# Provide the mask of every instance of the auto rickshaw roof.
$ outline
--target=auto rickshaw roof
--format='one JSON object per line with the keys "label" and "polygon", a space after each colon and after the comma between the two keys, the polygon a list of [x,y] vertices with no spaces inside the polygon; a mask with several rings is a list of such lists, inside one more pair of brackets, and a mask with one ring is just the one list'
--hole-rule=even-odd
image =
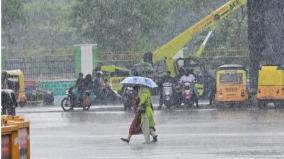
{"label": "auto rickshaw roof", "polygon": [[126,68],[121,67],[113,65],[103,65],[102,67],[101,65],[101,70],[107,72],[124,71],[129,72],[130,72],[130,70]]}
{"label": "auto rickshaw roof", "polygon": [[17,76],[23,75],[23,72],[21,70],[17,69],[18,70],[6,70],[6,71],[8,75]]}
{"label": "auto rickshaw roof", "polygon": [[280,70],[284,70],[284,65],[274,65],[264,64],[266,65],[261,65],[261,69],[272,68],[274,68]]}
{"label": "auto rickshaw roof", "polygon": [[235,64],[225,64],[227,65],[222,65],[218,67],[218,70],[233,69],[239,69],[246,70],[246,68],[241,65]]}

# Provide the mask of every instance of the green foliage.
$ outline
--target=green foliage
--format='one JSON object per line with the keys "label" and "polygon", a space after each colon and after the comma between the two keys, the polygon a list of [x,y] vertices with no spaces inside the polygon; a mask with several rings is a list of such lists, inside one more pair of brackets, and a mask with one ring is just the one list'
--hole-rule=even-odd
{"label": "green foliage", "polygon": [[[21,1],[15,0],[4,0],[10,5],[1,11],[3,12],[1,13],[10,15],[10,12],[15,11],[9,6],[14,6],[14,4],[10,4],[14,1],[18,3],[21,2],[21,6],[19,10],[16,15],[20,13],[20,18],[25,20],[25,24],[15,22],[18,18],[5,18],[10,22],[7,30],[10,36],[14,39],[13,41],[9,40],[7,34],[3,34],[2,37],[3,41],[2,46],[4,46],[8,49],[12,48],[18,50],[14,54],[30,55],[33,54],[58,54],[58,50],[59,48],[61,53],[67,53],[60,48],[72,47],[77,39],[74,32],[74,28],[70,25],[69,21],[72,3],[68,0],[25,0]],[[7,19],[13,19],[10,21]],[[3,18],[3,22],[5,21]],[[4,30],[6,32],[5,27]]]}
{"label": "green foliage", "polygon": [[90,41],[98,43],[99,47],[104,50],[127,50],[144,49],[139,47],[145,45],[144,41],[145,37],[148,37],[152,30],[157,30],[163,27],[164,23],[164,17],[167,11],[166,1],[160,0],[122,0],[108,0],[104,1],[98,0],[86,0],[80,1],[78,0],[73,9],[73,23],[76,28],[78,33],[84,37],[86,41]]}
{"label": "green foliage", "polygon": [[[85,43],[97,43],[101,51],[153,51],[210,13],[217,8],[224,4],[228,0],[2,0],[2,43],[7,48],[20,48],[22,52],[27,52],[27,54],[51,54],[66,53],[71,51],[63,51],[59,48],[72,48],[74,44]],[[247,16],[245,11],[239,11],[226,20],[220,23],[210,39],[205,49],[216,48],[247,47]],[[200,45],[208,32],[204,31],[196,36],[188,46],[192,53]],[[8,41],[9,37],[13,37],[14,41]]]}
{"label": "green foliage", "polygon": [[25,38],[27,42],[24,47],[36,48],[36,47],[40,46],[47,49],[50,49],[50,53],[53,49],[65,47],[72,44],[74,41],[74,31],[72,27],[70,27],[68,16],[69,16],[71,8],[71,4],[65,0],[32,0],[25,4],[25,12],[29,22],[28,26],[25,28],[26,30]]}
{"label": "green foliage", "polygon": [[9,42],[13,42],[14,40],[11,36],[11,30],[10,28],[14,25],[16,25],[24,22],[25,21],[25,17],[23,15],[23,6],[24,0],[2,0],[1,4],[2,6],[1,10],[2,16],[2,38],[5,37]]}

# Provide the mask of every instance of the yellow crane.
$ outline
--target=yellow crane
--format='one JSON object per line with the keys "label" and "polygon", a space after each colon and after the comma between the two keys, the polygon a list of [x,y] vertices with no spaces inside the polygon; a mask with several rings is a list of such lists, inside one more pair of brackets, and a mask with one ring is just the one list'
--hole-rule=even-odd
{"label": "yellow crane", "polygon": [[[222,6],[211,13],[193,25],[165,44],[153,52],[153,62],[154,64],[161,60],[167,59],[166,60],[167,66],[169,71],[170,71],[172,76],[176,76],[175,68],[174,63],[174,57],[178,52],[179,51],[189,43],[196,34],[205,30],[206,29],[214,27],[218,21],[224,19],[229,15],[243,6],[247,5],[247,0],[230,0]],[[212,32],[211,33],[209,32],[203,43],[200,47],[196,55],[195,53],[194,57],[197,58],[201,57],[206,43]]]}

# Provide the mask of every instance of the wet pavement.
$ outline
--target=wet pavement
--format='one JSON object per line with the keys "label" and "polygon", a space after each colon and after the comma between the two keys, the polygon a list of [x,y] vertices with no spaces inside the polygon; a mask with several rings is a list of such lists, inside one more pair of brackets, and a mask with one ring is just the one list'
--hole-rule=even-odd
{"label": "wet pavement", "polygon": [[167,110],[155,111],[155,117],[157,125],[158,139],[158,143],[149,145],[143,144],[144,140],[142,135],[134,136],[129,145],[120,141],[119,138],[127,136],[129,125],[133,117],[131,113],[121,111],[118,105],[116,109],[102,110],[93,108],[89,111],[76,110],[75,112],[62,112],[59,106],[51,107],[30,107],[20,108],[17,110],[18,114],[30,120],[31,126],[31,157],[37,159],[48,159],[52,158],[61,159],[83,159],[104,158],[108,159],[119,158],[123,159],[144,158],[157,158],[182,159],[186,158],[203,159],[215,158],[226,159],[242,159],[271,158],[284,159],[284,110],[278,110],[272,109],[262,110],[250,108],[251,109],[203,109],[175,110],[169,111]]}

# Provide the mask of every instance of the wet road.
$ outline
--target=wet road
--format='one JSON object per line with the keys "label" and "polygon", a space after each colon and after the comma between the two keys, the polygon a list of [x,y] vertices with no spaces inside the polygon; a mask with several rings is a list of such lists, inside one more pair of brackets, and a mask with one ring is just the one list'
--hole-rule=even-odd
{"label": "wet road", "polygon": [[119,158],[123,159],[127,158],[131,159],[136,158],[167,158],[182,159],[186,158],[203,159],[215,158],[226,159],[240,159],[271,158],[284,159],[284,110],[273,110],[275,109],[263,110],[253,109],[231,110],[201,109],[169,111],[155,111],[155,115],[157,126],[157,131],[159,135],[159,143],[147,145],[143,144],[143,136],[135,136],[129,145],[120,141],[119,138],[127,136],[129,125],[132,119],[132,114],[121,111],[94,110],[89,112],[84,112],[80,110],[73,112],[60,112],[58,107],[53,107],[53,109],[59,111],[48,111],[52,108],[47,107],[36,108],[28,107],[17,110],[19,114],[30,120],[31,124],[31,157],[37,159],[48,159],[52,158],[61,159],[83,159],[104,158],[108,159]]}

